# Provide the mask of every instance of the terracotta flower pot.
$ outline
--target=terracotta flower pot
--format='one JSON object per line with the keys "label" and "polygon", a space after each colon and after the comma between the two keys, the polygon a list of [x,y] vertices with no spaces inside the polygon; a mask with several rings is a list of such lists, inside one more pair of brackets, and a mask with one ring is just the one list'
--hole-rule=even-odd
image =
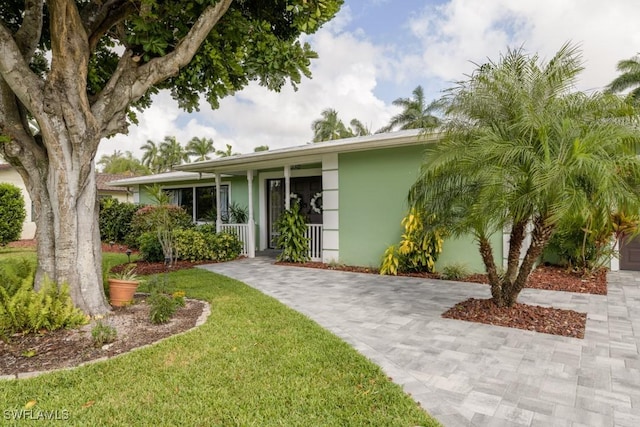
{"label": "terracotta flower pot", "polygon": [[109,287],[110,302],[112,306],[119,307],[129,304],[132,300],[139,284],[139,281],[126,280],[110,278],[108,279]]}

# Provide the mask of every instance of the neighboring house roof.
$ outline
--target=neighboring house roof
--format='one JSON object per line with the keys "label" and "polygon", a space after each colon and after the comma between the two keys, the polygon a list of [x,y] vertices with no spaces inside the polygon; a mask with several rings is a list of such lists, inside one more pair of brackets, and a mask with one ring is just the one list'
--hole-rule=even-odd
{"label": "neighboring house roof", "polygon": [[134,177],[128,177],[124,179],[119,179],[109,182],[109,185],[120,187],[125,186],[140,185],[153,184],[159,182],[172,182],[192,180],[198,180],[204,178],[212,179],[214,175],[195,172],[174,171],[159,174]]}
{"label": "neighboring house roof", "polygon": [[439,134],[421,135],[422,130],[407,130],[396,132],[386,133],[314,143],[309,143],[305,145],[225,157],[177,166],[176,169],[184,171],[225,173],[231,174],[242,173],[248,169],[279,167],[286,163],[297,164],[320,162],[323,154],[352,152],[413,145],[434,142],[440,138]]}
{"label": "neighboring house roof", "polygon": [[131,178],[131,175],[119,174],[97,173],[96,176],[97,191],[109,191],[120,192],[127,191],[122,188],[113,186],[110,185],[111,181],[115,181],[121,179]]}
{"label": "neighboring house roof", "polygon": [[12,166],[8,164],[0,163],[0,170],[7,170],[12,169]]}

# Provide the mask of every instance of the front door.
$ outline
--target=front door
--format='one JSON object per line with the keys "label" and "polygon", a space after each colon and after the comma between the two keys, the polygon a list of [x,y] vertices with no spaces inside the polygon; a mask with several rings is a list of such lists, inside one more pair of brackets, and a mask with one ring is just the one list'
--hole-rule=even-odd
{"label": "front door", "polygon": [[[290,204],[298,202],[300,205],[300,210],[307,218],[308,223],[313,224],[322,224],[322,177],[318,176],[300,177],[290,179]],[[276,242],[278,235],[275,225],[278,218],[285,211],[285,184],[284,179],[268,179],[266,183],[267,187],[267,210],[269,237],[269,242],[268,247],[271,249],[276,248]]]}

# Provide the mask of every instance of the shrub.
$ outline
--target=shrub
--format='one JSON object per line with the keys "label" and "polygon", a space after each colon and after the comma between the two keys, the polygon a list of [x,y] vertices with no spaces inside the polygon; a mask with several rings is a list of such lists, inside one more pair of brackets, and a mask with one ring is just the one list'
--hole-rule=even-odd
{"label": "shrub", "polygon": [[3,246],[11,242],[19,239],[21,234],[24,221],[26,217],[25,202],[20,189],[12,184],[6,183],[0,183],[0,246]]}
{"label": "shrub", "polygon": [[158,224],[158,209],[166,209],[168,222],[166,225],[170,230],[181,229],[188,229],[193,227],[192,217],[181,207],[174,205],[150,205],[138,209],[133,216],[131,223],[131,228],[129,233],[125,239],[127,246],[137,248],[139,242],[139,238],[143,233],[150,232],[157,232],[160,224]]}
{"label": "shrub", "polygon": [[308,249],[309,240],[306,236],[307,226],[307,222],[305,217],[300,211],[300,205],[296,202],[292,207],[281,214],[276,223],[276,229],[279,234],[276,242],[278,248],[282,249],[281,253],[278,257],[278,261],[297,262],[305,262],[309,260]]}
{"label": "shrub", "polygon": [[184,230],[177,230],[174,232],[175,244],[175,248],[178,258],[193,261],[209,260],[220,261],[225,261],[234,259],[238,257],[242,250],[242,244],[235,234],[225,232],[221,233],[210,232],[210,227],[205,228],[201,226],[194,229]]}
{"label": "shrub", "polygon": [[140,206],[132,203],[123,203],[116,199],[112,198],[100,199],[99,228],[102,241],[110,242],[111,241],[121,243],[125,242],[125,238],[130,234],[133,216],[140,208]]}
{"label": "shrub", "polygon": [[440,274],[440,278],[447,280],[460,280],[470,275],[469,271],[465,264],[454,263],[443,267],[442,271]]}
{"label": "shrub", "polygon": [[380,268],[380,274],[391,274],[395,275],[399,272],[433,272],[438,257],[442,250],[443,236],[443,231],[434,228],[430,226],[431,222],[429,217],[418,211],[413,207],[408,214],[401,222],[405,230],[402,236],[402,240],[398,246],[392,245],[385,250]]}
{"label": "shrub", "polygon": [[158,238],[157,233],[153,232],[146,232],[139,236],[138,241],[136,246],[138,246],[140,251],[140,257],[146,261],[151,262],[157,262],[164,261],[164,254],[162,246]]}
{"label": "shrub", "polygon": [[91,331],[92,340],[95,347],[101,347],[105,344],[111,343],[115,341],[117,337],[117,330],[112,325],[104,324],[100,321],[98,321]]}
{"label": "shrub", "polygon": [[51,330],[74,327],[87,323],[87,317],[73,305],[69,292],[68,286],[64,285],[59,286],[46,277],[40,290],[36,292],[27,279],[12,297],[0,286],[0,336],[7,337],[15,333],[25,333],[36,332],[42,329]]}
{"label": "shrub", "polygon": [[212,259],[219,261],[227,261],[235,259],[241,254],[243,245],[236,235],[232,233],[222,232],[212,236],[213,242],[212,250],[214,258]]}
{"label": "shrub", "polygon": [[177,230],[174,232],[175,246],[175,250],[178,258],[192,261],[209,260],[213,259],[213,253],[210,242],[207,241],[204,233],[197,229],[191,229],[187,230]]}
{"label": "shrub", "polygon": [[0,287],[3,287],[9,296],[13,296],[26,281],[31,286],[33,286],[33,282],[35,266],[31,261],[25,258],[10,258],[5,260],[0,268]]}
{"label": "shrub", "polygon": [[160,324],[167,323],[175,313],[177,309],[177,305],[172,296],[164,293],[155,292],[149,297],[148,301],[150,305],[150,321],[155,324]]}

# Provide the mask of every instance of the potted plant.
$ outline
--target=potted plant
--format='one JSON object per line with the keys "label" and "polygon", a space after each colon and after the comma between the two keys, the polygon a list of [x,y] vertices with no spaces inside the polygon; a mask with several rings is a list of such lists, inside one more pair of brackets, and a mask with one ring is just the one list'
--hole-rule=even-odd
{"label": "potted plant", "polygon": [[110,302],[112,306],[119,307],[129,304],[133,299],[135,293],[140,283],[140,278],[135,272],[136,264],[129,264],[123,271],[116,273],[111,273],[109,279],[108,277]]}

